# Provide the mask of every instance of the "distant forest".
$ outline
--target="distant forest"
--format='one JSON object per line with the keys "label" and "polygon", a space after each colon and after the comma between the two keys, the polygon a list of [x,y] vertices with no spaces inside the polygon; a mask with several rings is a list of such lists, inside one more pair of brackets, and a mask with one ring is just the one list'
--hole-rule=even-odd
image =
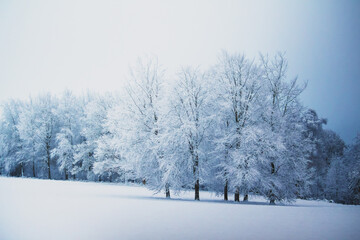
{"label": "distant forest", "polygon": [[165,70],[155,58],[140,59],[132,69],[124,93],[112,93],[102,94],[90,93],[78,96],[67,90],[62,95],[44,94],[25,100],[12,99],[2,103],[0,126],[0,175],[49,179],[127,182],[139,183],[154,191],[162,191],[167,198],[181,190],[193,190],[195,200],[200,200],[200,190],[213,191],[224,196],[224,200],[247,201],[253,195],[264,196],[270,204],[297,199],[321,199],[348,204],[360,204],[360,133],[349,146],[335,132],[322,128],[328,121],[319,117],[315,111],[302,105],[299,98],[306,87],[306,83],[299,83],[298,79],[287,76],[288,63],[285,54],[261,55],[256,59],[249,59],[245,55],[223,52],[216,63],[206,71],[190,67],[180,69],[176,77],[168,78]]}

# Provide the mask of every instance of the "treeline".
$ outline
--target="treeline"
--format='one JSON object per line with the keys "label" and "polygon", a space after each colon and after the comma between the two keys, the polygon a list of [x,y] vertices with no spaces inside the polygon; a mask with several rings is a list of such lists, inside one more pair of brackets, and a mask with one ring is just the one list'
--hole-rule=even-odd
{"label": "treeline", "polygon": [[155,59],[140,60],[132,69],[125,93],[111,93],[100,95],[92,92],[79,97],[66,90],[60,97],[49,94],[45,94],[26,100],[10,100],[2,104],[2,111],[0,123],[0,174],[5,175],[55,179],[77,179],[95,181],[143,182],[147,187],[155,191],[162,191],[170,198],[170,193],[185,189],[194,189],[196,200],[200,200],[199,189],[220,192],[227,201],[231,192],[235,201],[247,201],[250,194],[265,196],[272,205],[278,201],[290,201],[297,198],[327,199],[343,203],[360,204],[360,134],[349,147],[333,131],[322,129],[327,120],[319,118],[314,110],[308,109],[300,103],[299,97],[307,85],[298,83],[297,78],[290,79],[287,75],[288,62],[282,53],[271,57],[262,55],[257,59],[251,60],[242,55],[223,52],[217,63],[207,71],[191,68],[182,68],[174,79],[167,78],[164,70]]}

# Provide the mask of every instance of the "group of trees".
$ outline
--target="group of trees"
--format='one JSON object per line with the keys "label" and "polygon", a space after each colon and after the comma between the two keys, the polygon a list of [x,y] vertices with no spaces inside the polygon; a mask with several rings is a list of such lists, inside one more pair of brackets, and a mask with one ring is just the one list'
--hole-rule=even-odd
{"label": "group of trees", "polygon": [[281,52],[272,57],[260,55],[259,59],[251,60],[242,55],[223,52],[216,65],[207,71],[191,68],[182,68],[175,79],[167,79],[164,71],[156,59],[140,60],[132,70],[124,94],[112,93],[101,95],[91,93],[78,97],[66,90],[61,97],[45,94],[25,101],[11,100],[3,103],[0,124],[0,171],[1,175],[25,176],[54,179],[77,179],[99,181],[143,182],[147,187],[155,191],[164,191],[168,198],[171,191],[176,192],[183,189],[195,189],[195,200],[200,200],[200,189],[215,191],[224,196],[224,200],[228,200],[229,192],[234,193],[234,201],[240,201],[240,194],[246,202],[249,194],[265,196],[272,205],[277,201],[284,201],[299,198],[325,198],[339,202],[360,204],[360,134],[353,145],[347,146],[333,131],[322,129],[327,120],[319,118],[314,110],[308,109],[299,102],[299,97],[307,85],[298,84],[297,78],[289,79],[287,75],[287,60]]}

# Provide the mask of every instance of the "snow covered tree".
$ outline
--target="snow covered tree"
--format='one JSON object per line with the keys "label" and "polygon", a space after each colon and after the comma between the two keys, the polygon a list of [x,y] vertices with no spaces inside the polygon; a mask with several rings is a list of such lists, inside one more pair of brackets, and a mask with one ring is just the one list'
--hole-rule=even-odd
{"label": "snow covered tree", "polygon": [[284,135],[284,141],[286,149],[285,155],[286,163],[284,166],[283,172],[291,175],[284,177],[288,179],[286,182],[289,195],[294,194],[292,198],[305,198],[309,192],[312,185],[313,169],[309,165],[311,154],[315,146],[313,141],[307,134],[307,130],[302,120],[304,113],[306,113],[307,109],[303,107],[300,103],[296,101],[289,107],[285,116]]}
{"label": "snow covered tree", "polygon": [[134,165],[125,157],[127,150],[127,142],[124,142],[123,134],[124,126],[129,127],[130,120],[126,121],[123,109],[124,105],[124,101],[117,100],[112,107],[108,109],[106,118],[103,123],[104,134],[97,139],[96,143],[97,147],[94,156],[96,160],[93,170],[95,174],[106,175],[110,179],[114,177],[124,182],[133,181],[136,177],[134,170]]}
{"label": "snow covered tree", "polygon": [[350,166],[348,171],[349,187],[348,185],[349,193],[348,202],[354,204],[360,204],[360,133],[358,133],[353,144],[350,146],[349,150],[346,155],[346,161],[348,166]]}
{"label": "snow covered tree", "polygon": [[166,144],[170,142],[168,137],[165,143],[164,135],[167,130],[166,121],[167,110],[164,85],[164,70],[159,66],[157,59],[151,58],[144,60],[139,59],[136,66],[130,70],[131,76],[127,86],[125,95],[121,102],[108,111],[108,115],[104,127],[107,133],[98,140],[98,148],[94,156],[100,160],[95,165],[95,170],[102,173],[105,169],[116,172],[125,178],[137,178],[144,182],[147,188],[157,191],[165,191],[166,197],[170,198],[170,188],[178,186],[175,170],[166,157],[168,156]]}
{"label": "snow covered tree", "polygon": [[118,135],[109,133],[100,137],[97,141],[97,147],[94,156],[96,160],[94,164],[93,171],[96,175],[104,176],[104,179],[113,180],[111,179],[118,180],[125,182],[134,179],[134,175],[132,170],[133,170],[131,165],[127,165],[126,159],[122,156],[122,146],[117,145],[116,136]]}
{"label": "snow covered tree", "polygon": [[199,192],[201,188],[224,194],[224,200],[228,200],[228,192],[235,192],[234,201],[240,201],[240,193],[246,202],[250,194],[264,195],[272,205],[277,201],[291,200],[295,198],[327,198],[346,203],[360,203],[359,156],[360,136],[347,149],[342,139],[334,131],[322,129],[327,120],[318,117],[315,111],[302,106],[298,98],[307,85],[300,86],[296,78],[289,80],[287,76],[287,61],[284,54],[280,53],[271,58],[261,55],[259,61],[251,61],[243,55],[223,53],[217,64],[205,74],[193,68],[182,69],[177,78],[165,81],[164,72],[155,59],[140,60],[132,70],[128,85],[122,94],[89,94],[78,98],[66,90],[60,98],[47,94],[26,101],[13,100],[3,103],[0,119],[0,174],[46,178],[85,179],[97,181],[109,181],[113,180],[143,182],[147,188],[158,192],[164,191],[166,197],[170,197],[170,190],[175,193],[183,189],[195,189],[195,200],[200,200]]}
{"label": "snow covered tree", "polygon": [[326,193],[326,198],[330,199],[336,202],[345,203],[345,201],[348,196],[347,197],[349,187],[348,176],[348,167],[344,161],[344,158],[340,157],[335,157],[331,162],[330,166],[327,173],[325,193]]}
{"label": "snow covered tree", "polygon": [[252,169],[250,161],[255,161],[247,150],[251,148],[248,143],[244,142],[249,137],[245,135],[250,133],[247,128],[253,128],[255,124],[255,113],[257,110],[257,98],[260,87],[260,74],[259,69],[254,63],[250,61],[243,55],[236,54],[230,55],[224,51],[216,70],[214,85],[217,96],[217,104],[219,113],[222,132],[218,137],[217,141],[218,145],[217,149],[222,153],[220,162],[221,168],[220,176],[224,183],[224,200],[228,199],[228,191],[230,178],[232,178],[235,190],[235,201],[239,201],[240,188],[244,194],[244,201],[248,199],[249,184],[248,178],[249,170]]}
{"label": "snow covered tree", "polygon": [[139,59],[136,66],[131,71],[131,76],[127,88],[127,93],[128,99],[125,110],[123,114],[126,126],[123,127],[122,137],[125,142],[132,145],[127,147],[126,156],[129,159],[133,159],[136,173],[146,184],[147,187],[158,191],[165,190],[166,197],[170,198],[170,190],[171,184],[164,176],[164,166],[160,164],[164,159],[164,153],[161,148],[161,135],[163,134],[165,126],[161,124],[165,115],[164,108],[165,106],[164,71],[159,65],[157,59],[153,58],[148,58],[144,60]]}
{"label": "snow covered tree", "polygon": [[74,161],[74,166],[72,170],[72,174],[84,173],[88,176],[85,177],[90,180],[100,180],[101,176],[99,175],[94,175],[93,168],[96,161],[95,154],[96,150],[98,147],[97,142],[99,138],[106,134],[106,130],[104,128],[104,124],[106,120],[107,112],[114,104],[114,97],[110,94],[104,96],[100,96],[95,94],[88,93],[88,95],[84,101],[84,113],[80,120],[81,129],[80,132],[81,138],[75,148]]}
{"label": "snow covered tree", "polygon": [[56,141],[57,145],[55,147],[51,152],[51,156],[57,159],[59,170],[64,172],[65,179],[68,179],[71,172],[74,167],[74,162],[75,146],[81,142],[80,129],[80,125],[79,120],[82,116],[83,110],[81,105],[79,99],[74,96],[72,92],[65,90],[59,102],[59,105],[55,112],[60,126],[60,131],[56,135]]}
{"label": "snow covered tree", "polygon": [[2,106],[2,117],[0,121],[0,174],[10,174],[16,170],[17,166],[21,167],[20,168],[20,176],[24,175],[24,166],[27,162],[26,154],[23,154],[23,143],[20,136],[17,126],[19,123],[19,115],[21,111],[23,106],[23,102],[16,100],[10,100],[3,103]]}
{"label": "snow covered tree", "polygon": [[327,173],[325,195],[327,199],[330,199],[336,202],[350,204],[360,204],[360,134],[358,134],[351,145],[348,146],[348,148],[343,156],[337,156],[332,159],[329,169]]}
{"label": "snow covered tree", "polygon": [[[306,175],[308,161],[307,156],[311,145],[307,146],[308,142],[304,137],[302,127],[296,119],[301,117],[302,108],[298,101],[298,97],[306,87],[306,83],[304,86],[299,86],[296,78],[290,81],[287,80],[287,70],[288,64],[284,54],[279,53],[271,59],[267,56],[261,55],[261,59],[264,83],[266,83],[267,101],[267,105],[264,109],[263,119],[267,125],[268,131],[267,135],[272,135],[273,139],[277,140],[278,144],[270,144],[268,150],[277,153],[268,158],[268,162],[264,165],[262,190],[269,200],[271,204],[275,204],[275,201],[288,200],[295,198],[298,190],[295,186],[306,186],[307,184],[300,184],[301,177]],[[263,182],[265,178],[267,182]]]}
{"label": "snow covered tree", "polygon": [[176,115],[176,125],[178,129],[174,129],[173,131],[178,134],[178,144],[181,146],[185,146],[188,150],[183,157],[187,159],[187,164],[184,166],[185,170],[190,168],[192,171],[193,179],[192,183],[195,190],[195,200],[200,200],[199,192],[200,188],[200,182],[201,178],[200,173],[200,169],[204,167],[205,163],[205,154],[202,148],[202,144],[207,130],[209,130],[209,126],[211,123],[211,111],[210,102],[207,100],[209,95],[206,88],[206,76],[198,71],[190,68],[186,68],[181,71],[175,88],[174,98],[172,101],[172,107]]}
{"label": "snow covered tree", "polygon": [[20,115],[20,120],[18,126],[18,130],[20,134],[20,137],[26,145],[24,149],[27,151],[23,154],[31,154],[33,165],[34,177],[35,175],[35,162],[39,163],[42,168],[44,162],[48,179],[52,179],[51,168],[52,159],[51,155],[51,151],[55,144],[55,138],[57,130],[57,121],[54,112],[57,106],[57,99],[48,94],[44,94],[33,100],[31,98],[30,101],[24,108]]}
{"label": "snow covered tree", "polygon": [[328,123],[326,119],[319,118],[315,110],[309,109],[304,113],[303,118],[303,122],[306,129],[305,133],[312,142],[314,146],[311,152],[309,160],[309,168],[313,168],[313,175],[310,180],[314,183],[310,187],[310,191],[307,196],[314,198],[324,198],[326,189],[327,181],[327,175],[332,161],[342,157],[344,153],[345,145],[344,141],[334,132],[327,129],[323,129],[323,125]]}

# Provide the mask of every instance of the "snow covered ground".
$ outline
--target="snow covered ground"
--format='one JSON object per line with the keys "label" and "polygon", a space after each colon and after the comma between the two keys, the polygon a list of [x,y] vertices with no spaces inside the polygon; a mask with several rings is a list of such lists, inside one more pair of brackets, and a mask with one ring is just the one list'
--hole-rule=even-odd
{"label": "snow covered ground", "polygon": [[0,240],[15,239],[162,239],[316,239],[359,239],[360,233],[360,206],[349,206],[329,203],[322,201],[305,201],[299,200],[292,205],[278,206],[269,206],[263,199],[256,199],[247,204],[224,203],[221,198],[206,192],[200,192],[201,202],[192,201],[193,192],[187,192],[170,200],[164,199],[163,194],[154,195],[151,191],[139,186],[127,186],[116,184],[29,179],[0,177]]}

